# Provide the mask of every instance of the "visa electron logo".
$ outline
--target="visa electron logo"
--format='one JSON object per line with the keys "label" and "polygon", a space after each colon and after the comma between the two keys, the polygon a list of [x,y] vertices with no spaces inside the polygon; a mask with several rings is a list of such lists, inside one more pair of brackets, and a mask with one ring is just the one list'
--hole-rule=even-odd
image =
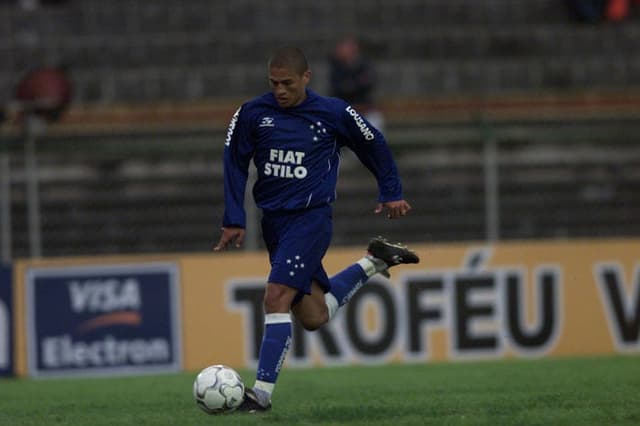
{"label": "visa electron logo", "polygon": [[74,312],[80,314],[85,313],[100,314],[80,324],[77,331],[83,333],[95,329],[112,325],[140,325],[142,316],[138,312],[142,305],[139,284],[135,278],[128,278],[123,280],[113,279],[100,280],[96,279],[83,281],[70,281],[68,285],[71,307]]}
{"label": "visa electron logo", "polygon": [[373,140],[375,137],[373,132],[368,127],[363,119],[351,106],[347,106],[346,110],[353,118],[356,124],[360,130],[366,140]]}
{"label": "visa electron logo", "polygon": [[46,369],[105,367],[165,363],[171,358],[171,343],[164,337],[139,336],[134,338],[119,336],[116,331],[87,340],[73,338],[86,333],[115,325],[136,327],[142,323],[142,315],[140,311],[142,304],[140,284],[136,278],[129,277],[124,279],[112,278],[100,279],[72,280],[67,283],[71,311],[76,314],[89,315],[89,319],[78,324],[74,333],[64,333],[60,335],[45,336],[41,342],[42,365]]}
{"label": "visa electron logo", "polygon": [[226,146],[229,146],[231,141],[232,136],[236,126],[239,114],[241,107],[236,110],[230,122],[227,132],[225,143]]}

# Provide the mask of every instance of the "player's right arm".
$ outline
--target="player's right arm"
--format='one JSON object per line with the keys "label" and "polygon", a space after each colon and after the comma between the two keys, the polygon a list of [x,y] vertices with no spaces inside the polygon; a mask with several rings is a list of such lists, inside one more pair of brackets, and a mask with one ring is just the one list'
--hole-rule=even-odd
{"label": "player's right arm", "polygon": [[243,242],[246,223],[246,215],[244,207],[244,200],[245,190],[248,178],[248,172],[250,161],[254,153],[254,147],[249,126],[241,106],[235,113],[229,125],[225,141],[224,156],[224,202],[225,208],[223,218],[222,234],[219,242],[213,250],[217,251],[222,250],[235,241],[235,245],[239,247]]}

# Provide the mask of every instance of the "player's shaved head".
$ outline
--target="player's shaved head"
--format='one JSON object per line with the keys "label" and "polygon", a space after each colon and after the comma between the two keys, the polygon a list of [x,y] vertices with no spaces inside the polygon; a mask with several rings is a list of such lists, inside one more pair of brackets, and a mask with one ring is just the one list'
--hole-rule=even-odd
{"label": "player's shaved head", "polygon": [[296,47],[289,46],[285,46],[274,51],[268,63],[268,68],[285,68],[290,70],[299,75],[301,75],[306,72],[309,68],[307,60],[302,50]]}

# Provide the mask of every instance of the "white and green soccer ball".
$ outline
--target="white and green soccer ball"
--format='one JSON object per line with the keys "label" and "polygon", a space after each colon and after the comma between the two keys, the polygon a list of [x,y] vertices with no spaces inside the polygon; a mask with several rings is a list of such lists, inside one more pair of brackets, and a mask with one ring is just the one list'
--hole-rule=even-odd
{"label": "white and green soccer ball", "polygon": [[212,365],[202,370],[197,376],[194,382],[193,388],[193,392],[196,403],[203,411],[209,414],[220,414],[233,411],[239,407],[244,399],[244,394],[245,386],[240,376],[236,371],[229,367],[224,365]]}

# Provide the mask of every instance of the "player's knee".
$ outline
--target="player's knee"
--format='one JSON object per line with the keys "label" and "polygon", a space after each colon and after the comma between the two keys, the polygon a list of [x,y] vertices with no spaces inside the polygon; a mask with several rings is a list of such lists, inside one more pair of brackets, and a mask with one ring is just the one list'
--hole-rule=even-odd
{"label": "player's knee", "polygon": [[264,309],[265,313],[273,313],[286,312],[286,308],[287,304],[283,303],[282,298],[277,295],[271,295],[265,294],[263,302]]}
{"label": "player's knee", "polygon": [[273,284],[268,284],[264,295],[263,304],[265,313],[281,313],[288,312],[294,295],[295,295],[295,291],[283,285]]}

